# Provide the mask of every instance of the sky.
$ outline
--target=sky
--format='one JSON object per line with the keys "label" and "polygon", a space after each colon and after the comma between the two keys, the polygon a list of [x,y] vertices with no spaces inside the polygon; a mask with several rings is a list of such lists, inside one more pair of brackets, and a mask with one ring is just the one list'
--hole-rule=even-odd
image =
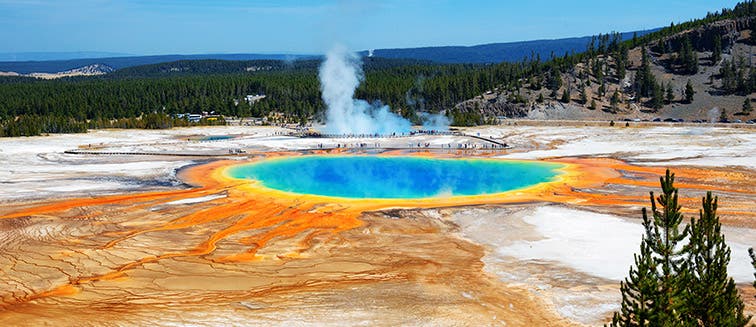
{"label": "sky", "polygon": [[684,0],[583,1],[509,0],[351,0],[315,0],[305,1],[283,0],[57,0],[0,0],[0,52],[47,52],[96,51],[138,54],[263,53],[321,54],[338,42],[354,50],[451,45],[464,45],[584,36],[615,31],[622,32],[649,29],[704,16],[725,7],[730,8],[738,1]]}

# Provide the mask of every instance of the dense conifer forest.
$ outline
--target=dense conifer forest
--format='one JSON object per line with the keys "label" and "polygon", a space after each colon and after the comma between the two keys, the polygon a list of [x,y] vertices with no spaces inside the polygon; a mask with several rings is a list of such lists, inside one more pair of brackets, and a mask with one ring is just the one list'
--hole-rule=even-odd
{"label": "dense conifer forest", "polygon": [[[81,132],[88,128],[114,127],[139,128],[171,127],[184,124],[175,119],[175,114],[211,112],[228,117],[265,117],[275,112],[283,114],[282,122],[297,123],[319,118],[324,109],[317,74],[320,60],[283,61],[279,60],[225,61],[221,60],[188,60],[126,68],[106,75],[45,80],[26,77],[0,77],[0,136],[37,135],[42,133]],[[616,108],[621,100],[617,92],[608,92],[605,83],[617,83],[628,74],[628,49],[643,47],[642,64],[634,76],[632,90],[644,106],[657,109],[670,102],[674,96],[670,86],[657,82],[649,71],[646,46],[657,52],[674,54],[666,64],[678,74],[695,74],[699,65],[695,51],[711,50],[713,56],[721,56],[722,39],[698,40],[694,45],[687,36],[675,38],[673,42],[656,42],[682,32],[724,19],[746,19],[753,30],[756,2],[749,0],[729,9],[709,14],[704,18],[670,26],[649,34],[623,41],[619,32],[596,36],[584,53],[552,54],[549,59],[534,55],[516,63],[482,64],[441,64],[412,60],[363,57],[365,79],[356,92],[358,98],[385,103],[402,116],[417,122],[418,112],[446,112],[455,125],[473,125],[486,123],[491,118],[473,110],[458,110],[457,104],[493,89],[511,91],[510,103],[528,104],[532,101],[520,95],[522,87],[551,89],[551,98],[569,103],[576,94],[585,106],[589,106],[584,84],[564,88],[563,73],[574,72],[578,64],[591,69],[574,74],[589,74],[602,83],[597,92],[599,96],[611,97],[612,108]],[[749,94],[756,89],[756,71],[745,62],[734,60],[724,64],[721,73],[723,94]],[[148,115],[157,115],[164,124],[140,123]],[[245,95],[266,94],[263,100],[252,103],[244,100]],[[693,101],[694,93],[685,93],[685,100]],[[544,102],[541,93],[534,103]]]}

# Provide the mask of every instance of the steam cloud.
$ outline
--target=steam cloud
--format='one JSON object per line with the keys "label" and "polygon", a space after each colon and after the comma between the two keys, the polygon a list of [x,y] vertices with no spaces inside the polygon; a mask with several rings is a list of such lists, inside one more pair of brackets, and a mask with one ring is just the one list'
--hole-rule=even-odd
{"label": "steam cloud", "polygon": [[[410,121],[390,111],[389,107],[378,102],[371,104],[364,100],[354,99],[354,92],[364,78],[360,59],[355,53],[349,52],[344,46],[336,46],[327,53],[326,59],[320,67],[319,76],[323,100],[327,106],[325,132],[331,134],[377,134],[382,135],[408,133],[412,130]],[[448,131],[449,120],[443,115],[437,114],[419,113],[424,122],[424,130]]]}
{"label": "steam cloud", "polygon": [[711,123],[715,123],[719,120],[720,114],[720,110],[718,107],[714,107],[707,112],[708,121]]}
{"label": "steam cloud", "polygon": [[444,132],[448,131],[450,123],[449,119],[445,115],[439,114],[433,114],[422,112],[419,114],[423,122],[423,130],[430,131]]}
{"label": "steam cloud", "polygon": [[378,134],[383,135],[395,133],[408,133],[411,129],[411,123],[402,117],[390,111],[388,106],[377,103],[371,104],[364,100],[354,99],[354,92],[364,78],[359,57],[342,46],[336,46],[327,53],[326,59],[320,67],[319,76],[322,94],[322,98],[327,106],[325,129],[327,133],[336,134]]}

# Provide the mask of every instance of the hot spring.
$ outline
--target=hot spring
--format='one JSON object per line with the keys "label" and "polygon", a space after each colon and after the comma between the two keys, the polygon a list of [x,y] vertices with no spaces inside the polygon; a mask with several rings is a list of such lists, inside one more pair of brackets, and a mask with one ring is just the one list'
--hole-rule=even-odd
{"label": "hot spring", "polygon": [[519,189],[554,180],[560,174],[559,170],[564,165],[556,163],[515,161],[484,159],[445,159],[418,157],[348,156],[305,156],[270,159],[229,168],[228,175],[233,178],[254,180],[267,188],[294,193],[349,198],[408,199],[448,196],[466,196],[499,193]]}

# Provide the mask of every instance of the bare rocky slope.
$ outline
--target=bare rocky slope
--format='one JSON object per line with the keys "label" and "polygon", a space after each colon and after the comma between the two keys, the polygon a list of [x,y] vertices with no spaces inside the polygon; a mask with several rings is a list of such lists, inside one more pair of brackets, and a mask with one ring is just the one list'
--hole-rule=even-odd
{"label": "bare rocky slope", "polygon": [[[523,79],[517,88],[501,86],[458,104],[454,109],[461,112],[470,112],[489,118],[496,117],[544,119],[577,119],[581,120],[662,119],[669,118],[691,120],[717,121],[725,117],[731,121],[739,120],[746,121],[756,118],[756,113],[746,114],[742,112],[745,99],[752,101],[756,96],[751,92],[726,92],[722,66],[738,62],[743,81],[753,83],[753,58],[756,47],[751,32],[753,17],[744,18],[722,20],[667,36],[661,39],[634,46],[627,50],[626,73],[623,79],[618,76],[617,58],[611,55],[600,55],[592,59],[583,59],[570,71],[561,73],[561,86],[555,91],[544,82],[549,76]],[[671,87],[673,99],[669,102],[665,101],[661,108],[653,108],[650,97],[639,97],[634,87],[642,62],[642,51],[646,51],[649,59],[650,70],[656,81],[662,85],[666,101],[666,88]],[[693,74],[680,72],[676,64],[677,52],[684,37],[690,39],[698,64],[698,71]],[[721,41],[721,58],[713,62],[713,40],[717,35]],[[692,103],[685,102],[685,88],[689,81],[695,92]],[[613,107],[611,99],[616,89],[619,101]],[[563,95],[568,89],[569,101],[564,101]],[[585,103],[581,97],[581,89],[585,90]],[[599,63],[601,72],[597,74],[596,63]],[[604,87],[603,95],[599,90],[603,83]]]}

